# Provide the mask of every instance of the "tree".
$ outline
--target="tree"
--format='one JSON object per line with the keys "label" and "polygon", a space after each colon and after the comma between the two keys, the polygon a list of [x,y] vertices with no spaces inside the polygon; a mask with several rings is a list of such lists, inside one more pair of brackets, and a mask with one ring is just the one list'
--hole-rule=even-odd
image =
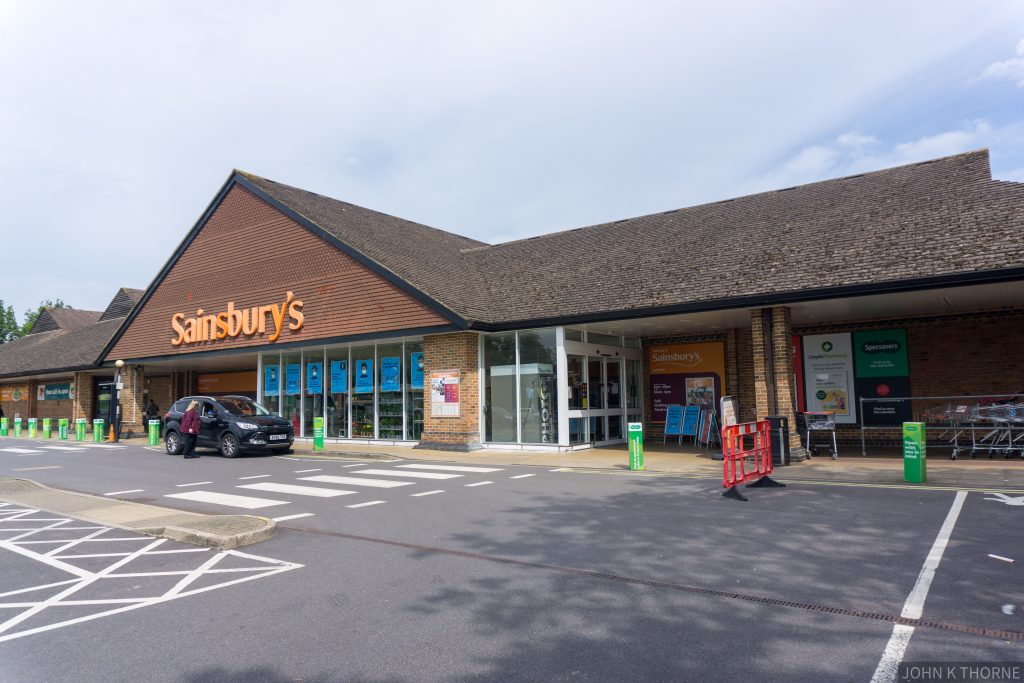
{"label": "tree", "polygon": [[19,336],[27,335],[38,317],[45,308],[73,308],[65,304],[62,299],[50,300],[48,299],[43,301],[34,309],[28,309],[25,313],[25,320],[20,330]]}
{"label": "tree", "polygon": [[17,339],[21,334],[21,328],[18,324],[14,313],[13,306],[5,305],[0,299],[0,344]]}

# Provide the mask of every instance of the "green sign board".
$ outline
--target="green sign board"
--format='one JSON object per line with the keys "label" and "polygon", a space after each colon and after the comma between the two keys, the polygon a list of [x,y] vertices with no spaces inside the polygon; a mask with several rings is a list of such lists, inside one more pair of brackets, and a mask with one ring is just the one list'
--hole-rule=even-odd
{"label": "green sign board", "polygon": [[160,421],[157,419],[152,419],[148,421],[148,446],[154,446],[158,445],[160,437]]}
{"label": "green sign board", "polygon": [[69,422],[68,418],[60,418],[58,421],[58,438],[61,440],[68,440],[68,432]]}
{"label": "green sign board", "polygon": [[316,451],[320,451],[324,450],[324,418],[322,417],[314,417],[313,424],[314,437],[313,448]]}
{"label": "green sign board", "polygon": [[37,427],[38,423],[37,418],[28,418],[28,438],[32,439],[36,438],[37,432]]}
{"label": "green sign board", "polygon": [[887,329],[856,332],[854,336],[854,350],[857,378],[873,377],[904,377],[909,375],[906,331],[902,329]]}
{"label": "green sign board", "polygon": [[72,396],[72,383],[59,383],[57,384],[49,384],[41,385],[37,395],[38,400],[69,400]]}
{"label": "green sign board", "polygon": [[926,483],[926,441],[925,422],[904,422],[903,427],[903,439],[904,477],[906,482],[919,483]]}
{"label": "green sign board", "polygon": [[104,439],[104,421],[101,417],[93,420],[93,442],[102,442]]}
{"label": "green sign board", "polygon": [[9,423],[8,418],[4,417],[5,418],[0,418],[0,436],[8,436],[9,427]]}
{"label": "green sign board", "polygon": [[76,441],[83,441],[86,439],[87,425],[88,422],[86,418],[77,418],[75,423],[75,427]]}
{"label": "green sign board", "polygon": [[638,471],[643,470],[643,427],[642,423],[628,423],[627,433],[628,437],[629,463],[629,469],[632,471]]}

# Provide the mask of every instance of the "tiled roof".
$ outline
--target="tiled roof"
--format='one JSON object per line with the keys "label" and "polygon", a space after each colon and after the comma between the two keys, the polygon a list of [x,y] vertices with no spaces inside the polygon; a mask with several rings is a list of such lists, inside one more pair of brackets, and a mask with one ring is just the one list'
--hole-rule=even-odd
{"label": "tiled roof", "polygon": [[78,329],[96,322],[100,319],[101,313],[97,311],[90,311],[68,308],[45,307],[37,317],[28,333],[30,335],[59,329],[70,330]]}
{"label": "tiled roof", "polygon": [[142,297],[146,290],[133,289],[131,288],[120,288],[118,292],[108,305],[98,320],[106,320],[126,317]]}
{"label": "tiled roof", "polygon": [[11,377],[36,373],[95,368],[101,351],[124,320],[120,318],[96,323],[74,330],[60,329],[31,335],[0,345],[0,377]]}

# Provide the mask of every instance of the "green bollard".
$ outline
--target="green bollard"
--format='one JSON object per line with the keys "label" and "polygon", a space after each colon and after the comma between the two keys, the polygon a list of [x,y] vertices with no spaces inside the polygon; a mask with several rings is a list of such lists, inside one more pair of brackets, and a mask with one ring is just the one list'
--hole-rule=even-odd
{"label": "green bollard", "polygon": [[86,441],[87,422],[87,418],[76,418],[75,425],[76,441]]}
{"label": "green bollard", "polygon": [[643,456],[643,427],[642,423],[636,422],[628,423],[627,432],[628,436],[629,468],[632,471],[640,471],[644,469]]}
{"label": "green bollard", "polygon": [[102,442],[104,439],[104,420],[101,418],[97,418],[93,420],[93,442]]}
{"label": "green bollard", "polygon": [[14,438],[21,438],[22,426],[22,418],[16,417],[14,420]]}
{"label": "green bollard", "polygon": [[37,418],[28,418],[28,438],[35,439],[37,434]]}
{"label": "green bollard", "polygon": [[160,421],[155,419],[148,420],[148,446],[156,446],[159,444],[160,436]]}
{"label": "green bollard", "polygon": [[314,417],[313,422],[314,431],[313,448],[314,451],[324,451],[324,417]]}
{"label": "green bollard", "polygon": [[69,435],[68,434],[69,420],[66,418],[60,418],[58,421],[58,438],[61,440],[67,440]]}
{"label": "green bollard", "polygon": [[51,418],[42,418],[42,437],[45,439],[50,439],[52,435],[52,422]]}
{"label": "green bollard", "polygon": [[4,417],[5,418],[0,418],[0,437],[4,437],[8,436],[9,428],[9,423],[8,418]]}
{"label": "green bollard", "polygon": [[904,422],[903,427],[903,441],[904,477],[906,482],[915,483],[926,483],[926,441],[925,422]]}

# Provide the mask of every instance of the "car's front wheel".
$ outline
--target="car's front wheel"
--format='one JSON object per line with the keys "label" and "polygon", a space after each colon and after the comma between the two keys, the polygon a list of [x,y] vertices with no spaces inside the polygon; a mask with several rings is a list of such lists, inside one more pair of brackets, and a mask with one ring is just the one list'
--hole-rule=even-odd
{"label": "car's front wheel", "polygon": [[220,445],[220,451],[224,457],[233,458],[239,454],[240,448],[238,438],[230,432],[223,435]]}
{"label": "car's front wheel", "polygon": [[177,431],[168,431],[165,436],[165,444],[167,453],[171,455],[180,455],[183,448],[182,440]]}

